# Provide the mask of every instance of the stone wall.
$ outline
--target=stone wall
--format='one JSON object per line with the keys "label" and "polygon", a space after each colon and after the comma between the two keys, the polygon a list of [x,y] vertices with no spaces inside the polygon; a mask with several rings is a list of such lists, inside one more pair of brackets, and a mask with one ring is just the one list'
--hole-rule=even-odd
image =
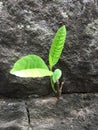
{"label": "stone wall", "polygon": [[[57,98],[53,97],[38,98],[32,99],[32,98],[26,101],[22,100],[5,99],[0,99],[0,130],[66,130],[98,130],[98,94],[65,94],[64,96],[63,94],[62,100],[59,100],[58,102]],[[28,114],[29,111],[29,116]]]}
{"label": "stone wall", "polygon": [[50,83],[48,78],[38,79],[27,79],[19,78],[9,74],[10,70],[17,59],[28,54],[36,54],[41,56],[46,62],[48,65],[48,54],[52,39],[55,33],[60,26],[66,25],[67,31],[67,38],[65,46],[61,57],[57,66],[63,71],[63,75],[62,80],[64,80],[65,84],[63,89],[63,93],[84,92],[98,92],[98,4],[97,0],[6,0],[0,0],[0,94],[7,96],[13,97],[14,96],[18,97],[26,95],[34,94],[34,96],[41,95],[48,95],[51,91]]}

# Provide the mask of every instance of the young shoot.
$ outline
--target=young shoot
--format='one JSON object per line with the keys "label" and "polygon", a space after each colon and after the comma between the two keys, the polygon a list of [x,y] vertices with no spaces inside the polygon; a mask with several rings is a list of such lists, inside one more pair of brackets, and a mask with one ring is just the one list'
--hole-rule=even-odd
{"label": "young shoot", "polygon": [[[37,55],[33,54],[28,55],[21,58],[16,62],[10,72],[10,73],[19,77],[32,78],[30,77],[35,78],[36,78],[48,76],[50,77],[50,80],[52,89],[58,96],[59,98],[61,95],[64,82],[60,83],[59,84],[59,79],[60,79],[62,75],[62,71],[59,69],[57,69],[53,71],[53,68],[57,63],[58,62],[62,52],[66,38],[66,30],[65,26],[61,26],[63,27],[59,28],[53,39],[49,53],[49,58],[48,56],[49,64],[49,69],[48,67],[42,58]],[[55,82],[57,85],[57,87],[55,87]]]}

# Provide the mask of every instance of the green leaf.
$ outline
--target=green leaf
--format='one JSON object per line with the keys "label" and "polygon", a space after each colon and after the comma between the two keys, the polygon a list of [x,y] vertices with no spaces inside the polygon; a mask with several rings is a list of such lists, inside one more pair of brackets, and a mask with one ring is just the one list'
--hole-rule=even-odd
{"label": "green leaf", "polygon": [[60,69],[56,69],[53,74],[52,79],[55,84],[61,77],[62,73]]}
{"label": "green leaf", "polygon": [[28,55],[18,60],[14,65],[11,71],[10,72],[11,74],[21,77],[34,77],[32,78],[39,77],[50,76],[54,73],[50,71],[49,70],[47,66],[43,60],[43,58],[42,60],[39,56],[35,55]]}
{"label": "green leaf", "polygon": [[52,42],[52,43],[49,54],[49,63],[51,69],[58,61],[62,52],[62,50],[63,50],[66,37],[66,30],[65,26],[62,26],[57,32]]}

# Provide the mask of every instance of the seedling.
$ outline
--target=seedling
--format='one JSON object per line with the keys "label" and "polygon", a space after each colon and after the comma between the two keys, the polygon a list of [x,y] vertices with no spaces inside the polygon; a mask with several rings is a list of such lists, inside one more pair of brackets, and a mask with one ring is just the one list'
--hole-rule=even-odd
{"label": "seedling", "polygon": [[[66,37],[66,30],[65,26],[61,26],[63,27],[59,28],[52,42],[51,47],[49,53],[49,59],[48,57],[49,63],[49,69],[48,67],[45,63],[43,59],[37,55],[33,54],[28,55],[23,57],[16,62],[10,72],[12,74],[20,77],[31,78],[29,77],[35,78],[49,76],[50,78],[51,86],[54,92],[54,93],[58,95],[58,97],[60,97],[62,92],[62,88],[64,83],[59,83],[59,79],[61,78],[62,72],[60,69],[57,69],[53,71],[54,64],[55,65],[56,65],[61,55],[62,51],[63,50]],[[55,83],[57,83],[57,87],[55,87]]]}

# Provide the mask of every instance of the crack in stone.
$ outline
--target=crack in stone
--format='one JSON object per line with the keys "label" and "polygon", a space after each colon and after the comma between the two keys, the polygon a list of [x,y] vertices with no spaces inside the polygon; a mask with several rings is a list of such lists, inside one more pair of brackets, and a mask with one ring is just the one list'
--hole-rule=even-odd
{"label": "crack in stone", "polygon": [[28,121],[28,126],[29,124],[28,130],[32,130],[30,117],[30,114],[27,102],[25,100],[25,107],[27,115]]}

